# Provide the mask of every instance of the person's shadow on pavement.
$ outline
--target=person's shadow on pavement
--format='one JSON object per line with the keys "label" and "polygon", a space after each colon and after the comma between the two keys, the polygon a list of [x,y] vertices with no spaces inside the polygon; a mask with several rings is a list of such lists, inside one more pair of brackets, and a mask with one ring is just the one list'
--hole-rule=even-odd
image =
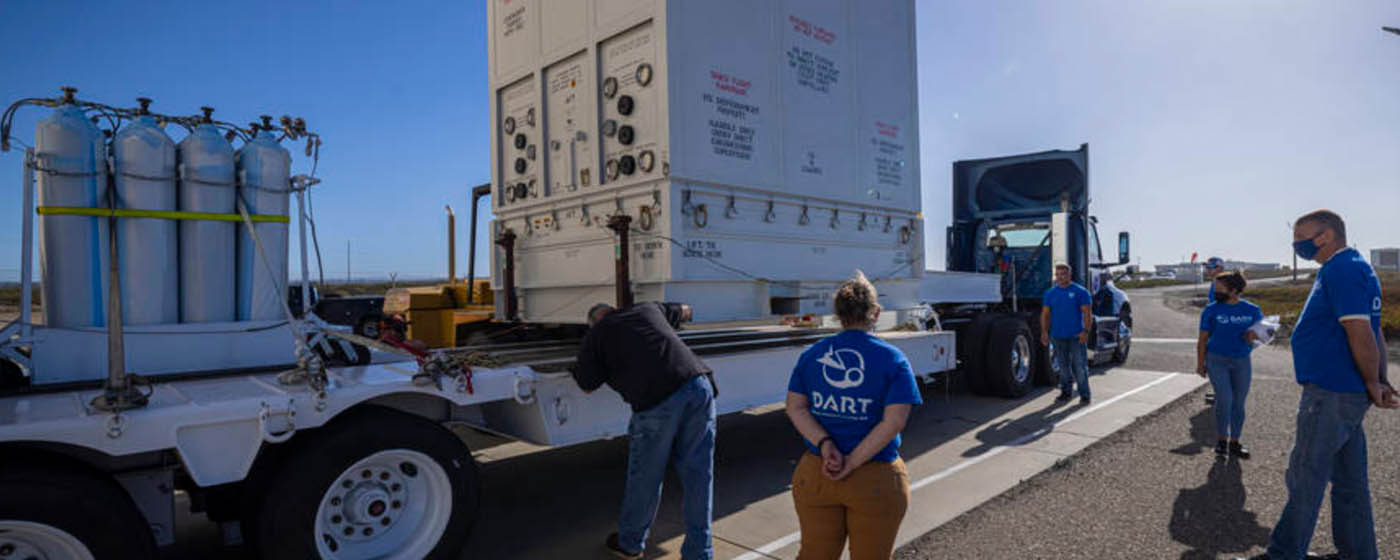
{"label": "person's shadow on pavement", "polygon": [[966,450],[961,456],[968,457],[975,457],[1027,434],[1033,434],[1020,444],[1022,445],[1037,440],[1049,434],[1054,428],[1050,425],[1058,422],[1082,409],[1083,405],[1056,402],[1019,418],[1003,420],[980,430],[975,436],[981,443],[976,447]]}
{"label": "person's shadow on pavement", "polygon": [[1267,544],[1272,528],[1260,525],[1256,513],[1245,510],[1246,491],[1241,478],[1240,461],[1217,458],[1210,469],[1206,483],[1200,487],[1181,490],[1174,502],[1172,516],[1169,522],[1169,533],[1174,540],[1192,548],[1181,554],[1180,559],[1214,559],[1225,553],[1240,553]]}
{"label": "person's shadow on pavement", "polygon": [[1208,406],[1190,418],[1190,435],[1191,441],[1169,451],[1176,454],[1191,456],[1198,455],[1206,451],[1213,451],[1218,437],[1215,428],[1213,407]]}

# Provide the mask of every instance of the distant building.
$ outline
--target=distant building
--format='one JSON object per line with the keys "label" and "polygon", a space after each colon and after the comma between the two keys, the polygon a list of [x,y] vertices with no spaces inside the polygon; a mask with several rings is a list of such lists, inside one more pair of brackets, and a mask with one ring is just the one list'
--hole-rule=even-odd
{"label": "distant building", "polygon": [[1380,248],[1371,250],[1371,257],[1370,261],[1373,267],[1378,270],[1396,271],[1400,271],[1400,248]]}

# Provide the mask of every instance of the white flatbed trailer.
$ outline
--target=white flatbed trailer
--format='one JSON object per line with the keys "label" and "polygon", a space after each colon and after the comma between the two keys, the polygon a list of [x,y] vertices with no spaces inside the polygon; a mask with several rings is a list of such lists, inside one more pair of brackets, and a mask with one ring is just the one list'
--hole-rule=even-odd
{"label": "white flatbed trailer", "polygon": [[[571,361],[577,340],[558,343],[522,343],[465,349],[486,352],[504,365],[473,368],[470,378],[443,376],[440,383],[414,384],[417,363],[378,353],[370,365],[327,369],[325,390],[317,391],[303,379],[288,384],[280,371],[155,381],[146,406],[116,413],[95,410],[90,403],[104,391],[101,387],[47,391],[41,389],[0,397],[0,485],[0,550],[48,552],[38,557],[143,557],[174,541],[174,489],[187,491],[196,505],[272,558],[315,556],[330,558],[450,556],[461,548],[476,512],[477,483],[469,449],[445,427],[454,422],[543,445],[569,445],[625,435],[630,409],[608,388],[586,395],[561,367]],[[825,329],[772,326],[682,331],[685,339],[715,371],[719,415],[783,401],[792,364],[807,346],[834,331]],[[934,331],[889,331],[879,335],[904,351],[916,372],[926,379],[956,367],[954,333]],[[37,507],[31,500],[64,502],[65,520],[88,520],[107,530],[85,532],[63,519],[13,517],[17,510]],[[65,499],[63,488],[100,488],[104,500]]]}

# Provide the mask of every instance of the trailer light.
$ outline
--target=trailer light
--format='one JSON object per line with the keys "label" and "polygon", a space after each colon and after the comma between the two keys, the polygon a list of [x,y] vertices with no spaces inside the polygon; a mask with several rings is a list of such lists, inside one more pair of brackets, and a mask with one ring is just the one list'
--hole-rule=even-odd
{"label": "trailer light", "polygon": [[638,84],[643,87],[647,86],[651,81],[653,73],[651,64],[643,63],[637,67],[635,76]]}
{"label": "trailer light", "polygon": [[638,167],[643,172],[651,172],[654,167],[654,153],[650,150],[645,150],[638,155]]}

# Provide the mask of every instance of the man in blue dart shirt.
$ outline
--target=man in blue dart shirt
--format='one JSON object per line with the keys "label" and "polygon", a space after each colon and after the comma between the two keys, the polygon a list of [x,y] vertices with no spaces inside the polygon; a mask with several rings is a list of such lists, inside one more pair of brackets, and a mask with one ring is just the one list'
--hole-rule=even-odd
{"label": "man in blue dart shirt", "polygon": [[1041,318],[1041,343],[1048,346],[1052,344],[1054,360],[1060,372],[1060,393],[1056,401],[1070,400],[1074,383],[1078,384],[1081,404],[1089,404],[1091,397],[1088,381],[1087,356],[1087,345],[1093,324],[1091,312],[1092,298],[1088,290],[1081,285],[1071,281],[1071,270],[1067,263],[1055,263],[1054,274],[1055,284],[1043,295]]}
{"label": "man in blue dart shirt", "polygon": [[1291,338],[1296,378],[1303,388],[1297,419],[1296,439],[1285,478],[1290,497],[1271,536],[1268,552],[1255,559],[1305,559],[1327,485],[1331,482],[1333,539],[1340,557],[1367,560],[1378,558],[1367,470],[1367,446],[1363,426],[1364,415],[1372,405],[1385,409],[1400,409],[1400,395],[1386,382],[1384,341],[1380,328],[1382,304],[1380,283],[1372,268],[1355,249],[1347,247],[1345,224],[1337,213],[1321,209],[1298,218],[1294,225],[1294,249],[1298,256],[1322,264]]}
{"label": "man in blue dart shirt", "polygon": [[1216,302],[1216,295],[1214,281],[1215,277],[1224,271],[1224,263],[1222,259],[1218,257],[1212,256],[1206,262],[1204,266],[1204,275],[1205,281],[1209,284],[1208,297],[1208,304]]}

